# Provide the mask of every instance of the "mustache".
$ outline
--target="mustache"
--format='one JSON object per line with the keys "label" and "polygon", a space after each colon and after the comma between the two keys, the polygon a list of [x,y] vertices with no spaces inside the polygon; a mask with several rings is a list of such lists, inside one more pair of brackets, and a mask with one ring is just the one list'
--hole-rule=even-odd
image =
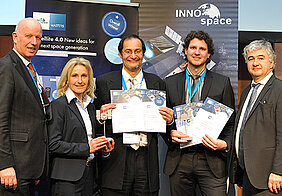
{"label": "mustache", "polygon": [[132,70],[130,71],[134,71],[140,68],[141,66],[141,64],[139,64],[135,67],[131,67],[126,65],[127,69]]}

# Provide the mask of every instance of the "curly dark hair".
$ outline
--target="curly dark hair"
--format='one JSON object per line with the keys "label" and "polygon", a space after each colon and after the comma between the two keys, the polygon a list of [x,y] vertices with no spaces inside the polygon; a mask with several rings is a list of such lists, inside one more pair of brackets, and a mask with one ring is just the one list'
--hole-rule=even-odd
{"label": "curly dark hair", "polygon": [[[214,53],[214,46],[213,41],[209,34],[203,31],[191,31],[186,37],[184,41],[183,46],[184,47],[183,51],[185,54],[185,49],[188,49],[191,39],[192,41],[195,37],[196,38],[200,40],[204,40],[208,47],[208,53],[212,56]],[[186,59],[187,61],[187,56]]]}

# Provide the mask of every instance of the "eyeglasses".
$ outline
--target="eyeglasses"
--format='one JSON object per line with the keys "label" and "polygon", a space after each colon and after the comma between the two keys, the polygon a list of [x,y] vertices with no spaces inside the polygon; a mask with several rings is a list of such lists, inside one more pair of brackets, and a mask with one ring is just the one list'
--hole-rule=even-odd
{"label": "eyeglasses", "polygon": [[139,56],[144,53],[143,52],[141,49],[138,49],[134,51],[130,50],[125,50],[124,49],[123,54],[129,56],[134,54],[138,56]]}

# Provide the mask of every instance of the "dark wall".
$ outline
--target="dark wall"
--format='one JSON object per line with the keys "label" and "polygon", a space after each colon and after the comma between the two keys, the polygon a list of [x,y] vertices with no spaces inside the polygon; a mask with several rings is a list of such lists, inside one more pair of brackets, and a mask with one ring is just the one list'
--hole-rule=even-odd
{"label": "dark wall", "polygon": [[13,47],[12,37],[10,36],[0,36],[0,58],[1,58],[7,54]]}

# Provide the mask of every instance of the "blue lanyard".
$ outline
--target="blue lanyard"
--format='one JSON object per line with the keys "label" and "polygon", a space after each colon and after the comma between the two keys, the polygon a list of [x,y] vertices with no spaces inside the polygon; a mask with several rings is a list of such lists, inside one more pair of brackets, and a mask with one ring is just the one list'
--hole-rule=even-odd
{"label": "blue lanyard", "polygon": [[[125,82],[123,75],[122,76],[122,84],[123,90],[128,90],[128,89]],[[139,85],[139,88],[136,89],[140,89],[144,78],[144,74],[143,73],[141,81]]]}
{"label": "blue lanyard", "polygon": [[[39,94],[40,96],[40,93],[37,83],[34,79],[28,67],[27,68],[32,79],[36,87]],[[33,63],[30,62],[36,74],[37,74],[37,72],[33,64]]]}
{"label": "blue lanyard", "polygon": [[189,95],[189,99],[190,103],[193,97],[197,91],[199,87],[205,76],[206,72],[206,67],[201,77],[200,78],[200,79],[196,85],[192,94],[191,93],[192,89],[191,91],[191,86],[189,78],[188,70],[188,66],[186,69],[186,79]]}

